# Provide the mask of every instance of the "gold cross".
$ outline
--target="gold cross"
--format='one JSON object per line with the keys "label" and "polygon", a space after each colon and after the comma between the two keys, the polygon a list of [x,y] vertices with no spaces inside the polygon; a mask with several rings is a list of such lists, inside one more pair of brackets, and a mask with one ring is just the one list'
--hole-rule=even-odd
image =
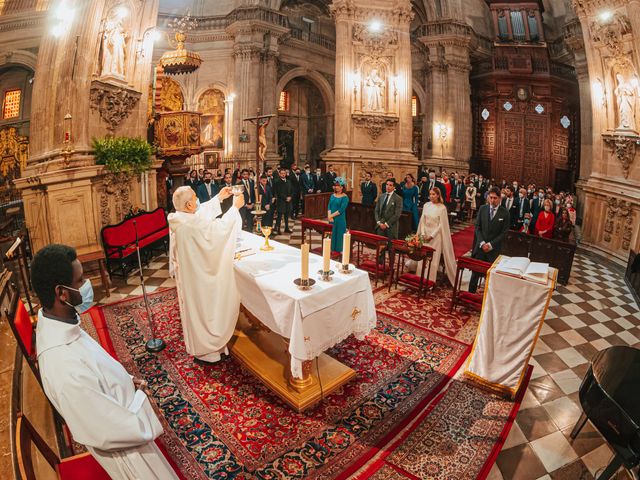
{"label": "gold cross", "polygon": [[354,307],[354,308],[351,315],[352,320],[354,320],[355,321],[357,319],[361,312],[362,311],[357,308],[358,307]]}

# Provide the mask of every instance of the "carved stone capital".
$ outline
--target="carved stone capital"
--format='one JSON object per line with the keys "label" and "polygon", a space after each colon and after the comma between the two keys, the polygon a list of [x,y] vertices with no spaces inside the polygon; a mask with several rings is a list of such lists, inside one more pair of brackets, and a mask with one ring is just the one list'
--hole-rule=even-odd
{"label": "carved stone capital", "polygon": [[640,136],[635,135],[607,134],[602,134],[604,142],[608,144],[611,148],[616,157],[622,166],[624,178],[628,178],[630,168],[635,158],[637,145],[640,145]]}
{"label": "carved stone capital", "polygon": [[628,54],[625,44],[625,36],[631,33],[631,24],[628,17],[620,12],[615,12],[611,20],[605,23],[599,20],[591,20],[589,28],[593,41],[598,44],[602,45],[609,55],[618,58]]}
{"label": "carved stone capital", "polygon": [[376,141],[385,129],[393,129],[400,122],[398,117],[383,115],[374,115],[352,114],[352,119],[357,128],[361,128],[366,130],[372,141]]}
{"label": "carved stone capital", "polygon": [[112,132],[116,130],[123,120],[127,118],[141,97],[141,93],[125,87],[104,82],[97,80],[91,82],[90,97],[90,108],[98,111],[101,117],[107,124],[107,128]]}
{"label": "carved stone capital", "polygon": [[112,221],[110,204],[114,204],[117,222],[121,221],[131,208],[130,191],[130,187],[131,177],[125,173],[106,173],[103,179],[103,189],[100,198],[100,213],[102,226],[109,225]]}
{"label": "carved stone capital", "polygon": [[603,237],[606,242],[611,242],[614,235],[619,235],[622,230],[622,249],[629,250],[634,231],[633,226],[633,205],[628,201],[612,197],[607,197],[607,212],[605,218],[604,235]]}

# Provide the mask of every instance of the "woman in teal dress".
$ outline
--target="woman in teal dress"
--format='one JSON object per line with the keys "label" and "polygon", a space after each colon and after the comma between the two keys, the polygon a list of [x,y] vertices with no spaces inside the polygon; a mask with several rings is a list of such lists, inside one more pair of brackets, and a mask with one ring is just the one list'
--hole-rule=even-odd
{"label": "woman in teal dress", "polygon": [[344,192],[346,183],[343,178],[337,177],[334,184],[334,193],[330,198],[328,209],[328,222],[333,225],[331,240],[331,248],[332,252],[343,252],[343,237],[347,230],[346,219],[346,210],[349,202],[348,197]]}
{"label": "woman in teal dress", "polygon": [[405,181],[402,187],[403,205],[403,211],[409,212],[412,216],[412,227],[413,231],[416,231],[418,226],[419,220],[418,203],[419,205],[419,190],[415,183],[414,177],[410,174],[405,177]]}

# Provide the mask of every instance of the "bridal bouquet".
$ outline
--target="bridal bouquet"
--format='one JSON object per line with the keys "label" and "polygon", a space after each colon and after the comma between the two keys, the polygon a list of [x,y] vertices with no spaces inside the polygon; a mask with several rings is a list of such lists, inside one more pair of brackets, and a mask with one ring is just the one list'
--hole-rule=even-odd
{"label": "bridal bouquet", "polygon": [[416,234],[411,234],[411,235],[406,236],[405,241],[409,247],[418,248],[422,248],[423,245],[427,243],[427,239],[425,236]]}

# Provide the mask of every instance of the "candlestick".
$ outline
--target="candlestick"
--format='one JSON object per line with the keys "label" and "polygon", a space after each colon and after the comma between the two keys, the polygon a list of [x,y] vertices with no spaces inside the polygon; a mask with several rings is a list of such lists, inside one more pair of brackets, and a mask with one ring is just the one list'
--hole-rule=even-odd
{"label": "candlestick", "polygon": [[350,260],[351,242],[351,236],[349,232],[346,232],[343,237],[343,241],[342,264],[345,265],[349,265]]}
{"label": "candlestick", "polygon": [[301,279],[304,281],[308,280],[309,276],[309,244],[304,243],[301,248]]}
{"label": "candlestick", "polygon": [[323,241],[323,271],[327,273],[330,269],[331,249],[331,239],[330,237],[326,237]]}

